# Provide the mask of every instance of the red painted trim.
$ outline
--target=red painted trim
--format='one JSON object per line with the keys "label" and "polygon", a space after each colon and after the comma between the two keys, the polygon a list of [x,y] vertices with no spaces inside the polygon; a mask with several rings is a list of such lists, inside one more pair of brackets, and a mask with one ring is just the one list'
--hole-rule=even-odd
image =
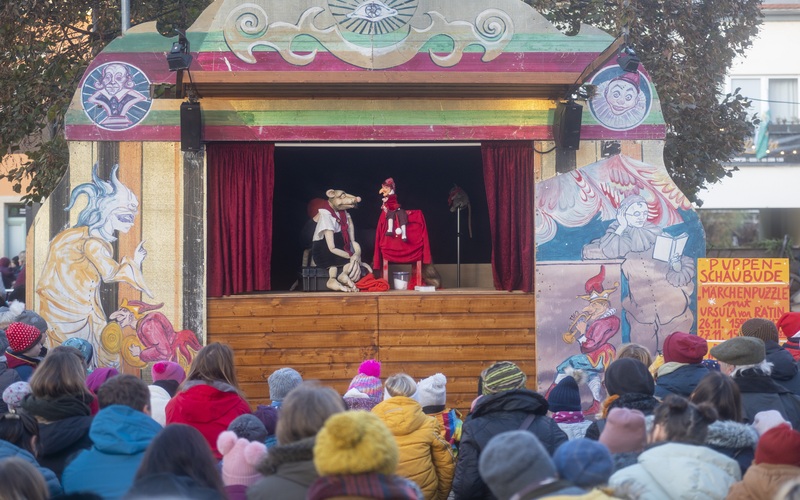
{"label": "red painted trim", "polygon": [[67,125],[65,128],[65,135],[67,140],[76,141],[113,141],[128,142],[149,141],[176,142],[180,141],[180,126],[138,126],[131,129],[120,131],[111,131],[102,129],[93,125]]}
{"label": "red painted trim", "polygon": [[[215,141],[328,141],[332,142],[347,141],[470,141],[493,140],[552,140],[552,131],[548,125],[530,126],[477,126],[473,127],[432,125],[428,126],[352,126],[342,127],[320,126],[260,126],[256,127],[240,126],[204,126],[203,131],[203,140],[208,142]],[[130,141],[159,141],[178,142],[180,138],[180,126],[137,127],[126,131],[109,131],[87,125],[71,125],[66,127],[67,140]],[[581,133],[581,140],[663,140],[665,136],[665,125],[643,125],[625,132],[612,131],[597,125],[583,126]]]}

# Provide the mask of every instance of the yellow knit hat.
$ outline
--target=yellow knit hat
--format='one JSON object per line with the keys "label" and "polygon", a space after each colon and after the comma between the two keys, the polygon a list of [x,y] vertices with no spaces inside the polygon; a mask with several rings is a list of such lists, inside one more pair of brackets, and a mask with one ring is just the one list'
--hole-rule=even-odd
{"label": "yellow knit hat", "polygon": [[382,421],[374,414],[364,411],[347,411],[330,416],[317,435],[314,450],[314,465],[320,476],[350,475],[374,472],[390,475],[395,473],[399,458],[399,451],[394,436]]}

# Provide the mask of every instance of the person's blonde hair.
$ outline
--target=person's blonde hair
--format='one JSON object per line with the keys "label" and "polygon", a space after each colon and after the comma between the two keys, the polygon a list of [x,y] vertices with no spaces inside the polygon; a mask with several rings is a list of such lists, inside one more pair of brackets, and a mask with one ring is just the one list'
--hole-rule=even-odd
{"label": "person's blonde hair", "polygon": [[653,364],[652,356],[648,349],[641,345],[634,343],[627,343],[619,346],[617,350],[617,359],[624,358],[631,358],[639,360],[648,368]]}
{"label": "person's blonde hair", "polygon": [[0,498],[7,499],[46,500],[50,498],[49,492],[44,478],[41,472],[29,462],[21,458],[15,457],[11,457],[0,460],[0,483],[2,486],[2,491],[0,491]]}
{"label": "person's blonde hair", "polygon": [[185,384],[190,381],[199,381],[208,383],[217,382],[223,382],[228,384],[234,388],[242,395],[236,375],[235,370],[233,351],[229,346],[216,342],[207,345],[198,352],[192,362],[184,383]]}
{"label": "person's blonde hair", "polygon": [[387,378],[384,387],[387,393],[391,396],[402,396],[411,397],[416,393],[417,387],[416,383],[412,377],[404,373],[398,373]]}
{"label": "person's blonde hair", "polygon": [[280,410],[280,416],[276,428],[276,436],[279,444],[284,445],[310,437],[315,436],[330,416],[343,411],[347,409],[342,399],[336,391],[329,387],[320,386],[317,382],[304,382],[290,392],[283,401]]}
{"label": "person's blonde hair", "polygon": [[90,393],[86,385],[86,373],[84,364],[81,356],[74,353],[72,349],[66,348],[62,349],[53,349],[38,366],[29,380],[32,395],[37,398],[52,399],[67,395],[78,396]]}

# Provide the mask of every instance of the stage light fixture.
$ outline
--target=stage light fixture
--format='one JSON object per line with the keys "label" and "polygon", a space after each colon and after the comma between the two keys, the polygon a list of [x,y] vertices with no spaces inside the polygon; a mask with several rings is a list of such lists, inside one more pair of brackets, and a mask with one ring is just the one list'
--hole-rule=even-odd
{"label": "stage light fixture", "polygon": [[638,72],[640,61],[634,50],[629,45],[624,45],[617,56],[617,62],[619,66],[623,71],[633,73]]}
{"label": "stage light fixture", "polygon": [[190,53],[190,47],[188,39],[183,31],[177,30],[179,37],[178,41],[174,42],[170,51],[167,55],[167,61],[169,66],[169,70],[173,72],[177,71],[188,70],[192,61],[192,56]]}

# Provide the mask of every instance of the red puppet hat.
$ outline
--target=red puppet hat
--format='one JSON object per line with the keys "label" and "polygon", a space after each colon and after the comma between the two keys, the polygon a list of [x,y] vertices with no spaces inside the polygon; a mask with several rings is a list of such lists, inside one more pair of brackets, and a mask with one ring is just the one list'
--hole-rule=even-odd
{"label": "red puppet hat", "polygon": [[613,288],[607,289],[604,288],[603,281],[605,277],[605,266],[601,264],[600,271],[597,275],[590,278],[586,281],[585,286],[586,295],[580,295],[579,298],[592,302],[599,300],[608,301],[611,293],[617,290],[619,283],[615,281]]}
{"label": "red puppet hat", "polygon": [[394,180],[390,177],[385,180],[382,185],[388,187],[393,190],[397,189],[396,188]]}
{"label": "red puppet hat", "polygon": [[616,81],[625,81],[631,84],[639,91],[640,85],[640,76],[638,72],[623,72],[622,74],[612,79],[611,82]]}

